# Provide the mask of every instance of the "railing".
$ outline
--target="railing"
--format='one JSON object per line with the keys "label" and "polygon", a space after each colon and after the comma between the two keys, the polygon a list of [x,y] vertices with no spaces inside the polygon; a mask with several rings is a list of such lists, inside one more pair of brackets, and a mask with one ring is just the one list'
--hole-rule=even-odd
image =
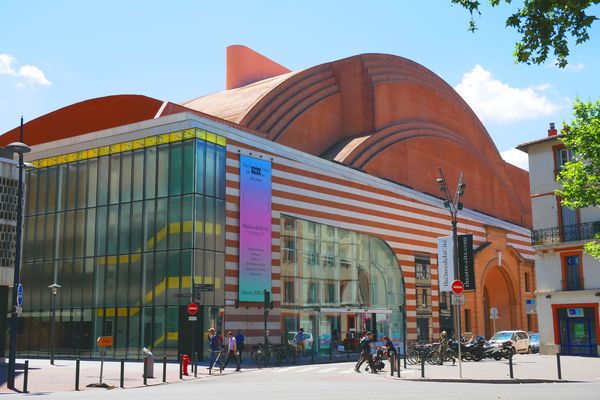
{"label": "railing", "polygon": [[590,222],[578,224],[568,225],[561,227],[557,227],[534,230],[531,232],[532,246],[541,245],[558,244],[562,242],[568,242],[594,239],[596,234],[600,233],[600,221],[596,221],[594,222]]}

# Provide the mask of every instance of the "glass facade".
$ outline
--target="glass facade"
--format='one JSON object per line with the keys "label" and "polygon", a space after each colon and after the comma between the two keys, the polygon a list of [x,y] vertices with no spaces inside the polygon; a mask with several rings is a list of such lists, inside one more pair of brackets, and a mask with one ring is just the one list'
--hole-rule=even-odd
{"label": "glass facade", "polygon": [[315,352],[329,353],[331,344],[331,338],[336,332],[347,347],[354,349],[361,331],[372,330],[380,341],[387,334],[397,345],[402,343],[404,329],[400,308],[404,303],[404,286],[400,267],[391,248],[381,239],[356,232],[291,217],[285,215],[281,220],[281,276],[282,296],[281,315],[283,340],[290,341],[298,329],[302,328],[314,337]]}
{"label": "glass facade", "polygon": [[114,346],[108,350],[107,357],[140,359],[143,346],[151,348],[157,356],[177,357],[182,310],[191,300],[192,282],[214,284],[215,290],[202,296],[203,312],[210,314],[224,304],[225,224],[225,142],[217,143],[214,135],[202,131],[204,136],[212,135],[213,141],[201,139],[195,135],[169,134],[87,151],[84,157],[67,155],[52,162],[36,162],[38,169],[28,170],[22,283],[25,287],[24,312],[20,320],[19,355],[44,356],[49,354],[50,319],[53,300],[49,285],[55,283],[61,286],[56,297],[56,355],[91,357],[99,355],[95,340],[99,336],[114,336]]}

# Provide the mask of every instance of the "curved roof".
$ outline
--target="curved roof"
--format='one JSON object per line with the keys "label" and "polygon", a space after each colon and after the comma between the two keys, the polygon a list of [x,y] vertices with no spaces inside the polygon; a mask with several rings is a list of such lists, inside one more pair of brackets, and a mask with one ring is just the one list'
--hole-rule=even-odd
{"label": "curved roof", "polygon": [[439,188],[436,181],[438,167],[444,167],[447,176],[453,177],[463,170],[469,190],[464,200],[466,207],[526,226],[531,224],[530,205],[526,195],[530,192],[527,172],[508,167],[484,126],[470,107],[452,87],[429,69],[408,59],[388,54],[362,54],[267,79],[239,88],[209,95],[184,103],[186,107],[225,119],[264,133],[269,139],[314,155],[337,161],[365,172],[409,186],[417,190],[439,196]]}
{"label": "curved roof", "polygon": [[[29,145],[33,145],[65,138],[133,123],[154,118],[163,105],[163,101],[140,95],[125,94],[102,97],[82,101],[59,109],[39,117],[26,123],[24,127],[25,142]],[[19,140],[19,126],[0,136],[0,145],[5,145],[11,142]]]}

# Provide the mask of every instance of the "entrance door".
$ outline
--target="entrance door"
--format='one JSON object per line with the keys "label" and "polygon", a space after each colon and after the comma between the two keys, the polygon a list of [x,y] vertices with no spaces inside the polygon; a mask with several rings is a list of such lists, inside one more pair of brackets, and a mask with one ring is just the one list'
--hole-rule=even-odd
{"label": "entrance door", "polygon": [[195,316],[190,316],[187,311],[187,306],[179,306],[179,313],[178,336],[178,354],[187,354],[192,360],[194,353],[198,353],[198,359],[201,359],[203,354],[203,315],[202,308]]}
{"label": "entrance door", "polygon": [[595,322],[592,318],[584,317],[578,317],[576,318],[570,317],[559,319],[560,334],[561,352],[563,354],[576,355],[597,355],[597,348],[595,338]]}

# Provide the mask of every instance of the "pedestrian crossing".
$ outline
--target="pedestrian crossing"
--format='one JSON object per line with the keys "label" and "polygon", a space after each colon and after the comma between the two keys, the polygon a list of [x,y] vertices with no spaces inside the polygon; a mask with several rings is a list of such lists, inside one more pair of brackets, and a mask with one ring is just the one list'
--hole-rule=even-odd
{"label": "pedestrian crossing", "polygon": [[[354,370],[354,363],[345,363],[341,364],[330,364],[310,365],[292,366],[274,367],[261,370],[266,373],[281,374],[296,374],[301,375],[306,373],[324,375],[328,375],[349,374],[356,373]],[[380,373],[389,373],[389,369],[386,369]],[[409,373],[414,371],[405,371]]]}

